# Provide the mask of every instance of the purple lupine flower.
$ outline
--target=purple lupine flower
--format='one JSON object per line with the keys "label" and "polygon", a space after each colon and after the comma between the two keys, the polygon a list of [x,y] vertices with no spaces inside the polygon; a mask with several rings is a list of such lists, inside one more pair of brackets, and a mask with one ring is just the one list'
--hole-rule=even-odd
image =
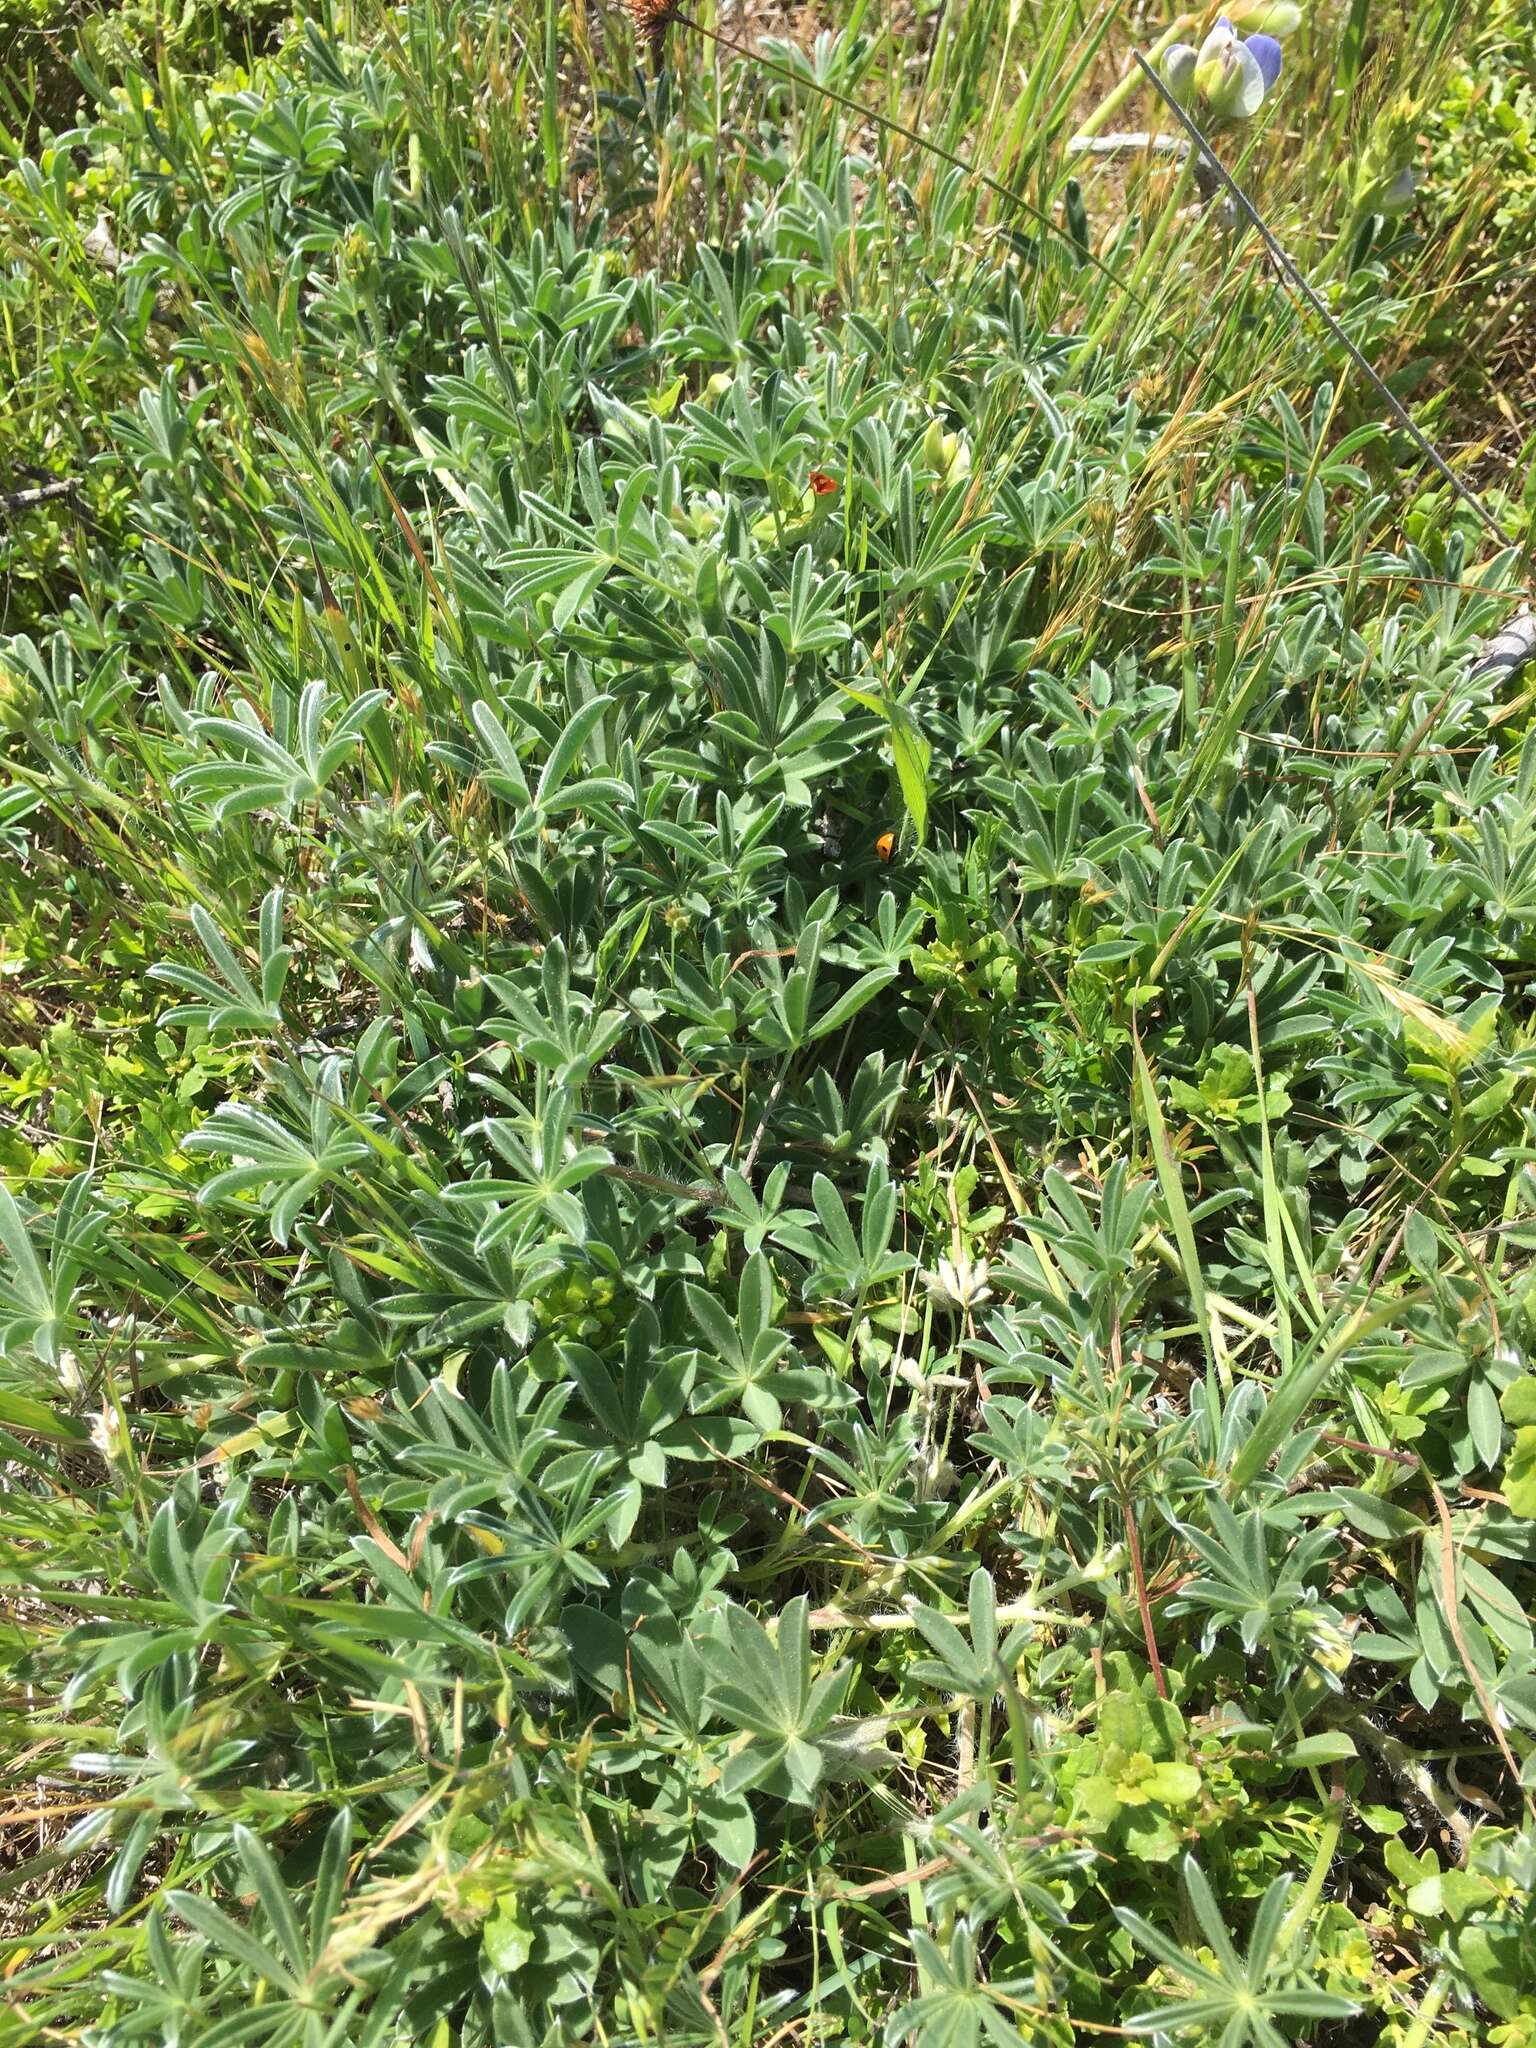
{"label": "purple lupine flower", "polygon": [[1279,41],[1271,34],[1255,33],[1246,38],[1245,46],[1258,64],[1263,77],[1266,94],[1273,89],[1282,69],[1283,55]]}
{"label": "purple lupine flower", "polygon": [[1280,75],[1282,55],[1276,38],[1265,33],[1240,39],[1229,18],[1221,17],[1196,53],[1177,45],[1165,56],[1165,74],[1175,95],[1183,101],[1193,88],[1217,120],[1244,120],[1256,112]]}

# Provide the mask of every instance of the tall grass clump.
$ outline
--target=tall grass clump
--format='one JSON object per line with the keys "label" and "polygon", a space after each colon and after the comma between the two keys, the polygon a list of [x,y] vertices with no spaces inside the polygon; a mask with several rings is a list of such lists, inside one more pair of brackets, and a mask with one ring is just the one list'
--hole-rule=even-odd
{"label": "tall grass clump", "polygon": [[[1514,9],[1276,0],[1155,19],[1050,0],[804,8],[321,0],[292,19],[194,10],[69,24],[70,79],[3,112],[0,482],[0,1738],[0,2042],[191,2048],[711,2048],[1168,2042],[1525,2048],[1536,2039],[1536,1274],[1536,672],[1525,667],[1530,505],[1518,413],[1530,87]],[[1309,290],[1303,294],[1135,67],[1154,58]]]}

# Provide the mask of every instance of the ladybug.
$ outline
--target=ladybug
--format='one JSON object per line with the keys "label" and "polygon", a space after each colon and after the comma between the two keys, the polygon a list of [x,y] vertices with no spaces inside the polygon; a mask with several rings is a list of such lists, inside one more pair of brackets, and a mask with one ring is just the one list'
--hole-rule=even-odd
{"label": "ladybug", "polygon": [[880,834],[876,842],[876,850],[878,857],[883,864],[888,864],[893,860],[896,849],[896,836],[894,831],[888,830]]}

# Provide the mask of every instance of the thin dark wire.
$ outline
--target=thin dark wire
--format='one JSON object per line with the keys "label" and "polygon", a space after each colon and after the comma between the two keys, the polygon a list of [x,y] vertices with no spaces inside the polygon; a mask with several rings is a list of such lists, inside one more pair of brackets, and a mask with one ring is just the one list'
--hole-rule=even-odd
{"label": "thin dark wire", "polygon": [[[1108,263],[1077,242],[1068,229],[1012,186],[994,176],[969,159],[949,149],[905,123],[817,79],[810,79],[788,66],[780,64],[747,45],[697,21],[677,8],[669,15],[669,23],[692,31],[747,59],[758,68],[809,90],[854,114],[896,134],[974,178],[1064,242],[1076,260],[1082,260],[1101,273],[1145,313],[1153,310],[1144,296],[1127,283]],[[1187,352],[1187,344],[1179,343],[1180,352]]]}
{"label": "thin dark wire", "polygon": [[1138,67],[1190,137],[1203,160],[1262,239],[1279,269],[1282,283],[1303,298],[1385,402],[1398,424],[1409,434],[1431,464],[1504,547],[1515,545],[1476,493],[1455,473],[1300,271],[1250,200],[1216,155],[1200,129],[1141,51],[1132,52]]}

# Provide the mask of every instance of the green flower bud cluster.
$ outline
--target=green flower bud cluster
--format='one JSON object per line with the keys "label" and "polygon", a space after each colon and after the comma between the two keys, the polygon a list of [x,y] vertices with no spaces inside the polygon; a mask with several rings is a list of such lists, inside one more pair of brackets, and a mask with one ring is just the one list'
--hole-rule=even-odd
{"label": "green flower bud cluster", "polygon": [[596,1345],[617,1333],[620,1321],[617,1305],[618,1286],[611,1277],[574,1271],[562,1275],[537,1301],[540,1332],[558,1339]]}
{"label": "green flower bud cluster", "polygon": [[915,975],[923,986],[946,992],[963,1003],[972,1004],[1011,999],[1017,994],[1018,960],[1006,937],[998,932],[983,933],[962,947],[937,940],[916,952],[912,962]]}

